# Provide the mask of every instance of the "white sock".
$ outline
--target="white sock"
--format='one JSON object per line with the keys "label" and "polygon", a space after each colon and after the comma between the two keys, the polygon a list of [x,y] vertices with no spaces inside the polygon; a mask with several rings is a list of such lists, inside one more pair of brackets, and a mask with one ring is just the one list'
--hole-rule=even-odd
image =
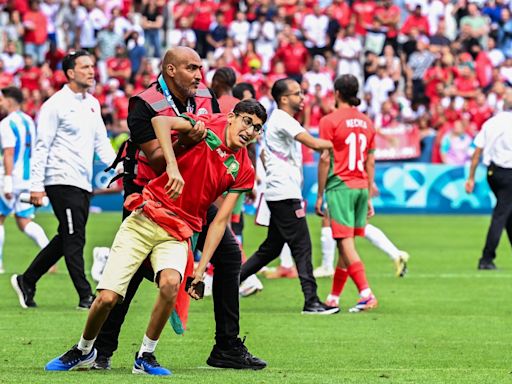
{"label": "white sock", "polygon": [[359,294],[361,298],[367,297],[372,294],[372,292],[370,288],[365,288],[367,289],[363,289]]}
{"label": "white sock", "polygon": [[3,250],[5,239],[5,230],[4,225],[0,225],[0,268],[3,264]]}
{"label": "white sock", "polygon": [[330,294],[329,294],[326,300],[327,301],[331,301],[333,300],[337,303],[335,304],[339,304],[339,296],[334,295]]}
{"label": "white sock", "polygon": [[380,229],[368,223],[365,228],[365,236],[374,246],[378,248],[384,252],[393,260],[398,259],[400,251],[398,249]]}
{"label": "white sock", "polygon": [[81,350],[83,355],[87,355],[91,352],[95,342],[96,338],[95,338],[92,340],[88,340],[84,339],[83,335],[81,335],[80,340],[78,344],[78,349]]}
{"label": "white sock", "polygon": [[280,260],[280,265],[284,268],[292,268],[294,265],[293,259],[291,255],[291,251],[288,245],[289,244],[285,244],[281,252],[280,256],[281,262]]}
{"label": "white sock", "polygon": [[322,266],[327,269],[331,269],[333,268],[336,246],[336,242],[333,238],[332,233],[332,229],[329,227],[322,227],[321,232],[321,238],[322,260]]}
{"label": "white sock", "polygon": [[38,246],[41,249],[47,246],[49,242],[49,241],[44,231],[41,226],[34,222],[29,222],[25,227],[24,229],[24,233],[34,241]]}
{"label": "white sock", "polygon": [[149,339],[145,334],[139,351],[139,357],[141,357],[144,352],[147,352],[152,353],[155,351],[158,341],[159,340],[153,340]]}

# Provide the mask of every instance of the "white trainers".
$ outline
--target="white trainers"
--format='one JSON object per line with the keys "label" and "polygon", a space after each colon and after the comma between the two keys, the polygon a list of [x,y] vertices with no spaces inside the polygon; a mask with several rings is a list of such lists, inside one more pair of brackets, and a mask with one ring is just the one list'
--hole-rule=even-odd
{"label": "white trainers", "polygon": [[211,296],[213,296],[212,295],[213,275],[211,275],[207,273],[205,273],[203,283],[204,281],[205,286],[204,291],[204,297]]}
{"label": "white trainers", "polygon": [[334,269],[335,268],[322,265],[313,270],[313,274],[315,278],[330,277],[332,277],[334,274]]}
{"label": "white trainers", "polygon": [[247,297],[256,293],[262,290],[263,290],[263,284],[255,274],[253,274],[241,283],[239,289],[239,293],[241,297]]}
{"label": "white trainers", "polygon": [[104,269],[110,252],[110,248],[106,247],[94,247],[93,250],[93,264],[91,270],[91,275],[94,281],[98,282],[101,278]]}

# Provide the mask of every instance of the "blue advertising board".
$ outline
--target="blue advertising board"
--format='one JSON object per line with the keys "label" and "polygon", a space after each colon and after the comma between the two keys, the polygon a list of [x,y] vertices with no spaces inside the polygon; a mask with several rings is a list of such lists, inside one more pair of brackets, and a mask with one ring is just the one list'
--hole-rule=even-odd
{"label": "blue advertising board", "polygon": [[[477,170],[475,179],[475,192],[470,195],[465,192],[464,187],[469,167],[454,166],[439,164],[408,162],[376,163],[375,180],[380,194],[373,199],[375,209],[380,213],[490,213],[495,203],[495,199],[486,181],[486,168],[480,165]],[[317,165],[306,165],[304,169],[304,178],[303,195],[307,201],[308,212],[313,212],[317,193]],[[95,195],[91,204],[96,210],[111,211],[121,211],[123,201],[121,193]],[[105,167],[102,163],[96,163],[94,169],[93,188],[105,188],[114,175],[113,170],[109,173],[102,172]],[[254,211],[248,208],[247,212]]]}

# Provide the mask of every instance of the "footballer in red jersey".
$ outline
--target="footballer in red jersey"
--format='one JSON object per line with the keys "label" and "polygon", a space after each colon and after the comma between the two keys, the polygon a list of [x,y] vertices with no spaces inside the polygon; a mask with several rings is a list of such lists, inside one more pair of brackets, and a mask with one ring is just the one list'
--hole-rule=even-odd
{"label": "footballer in red jersey", "polygon": [[377,307],[377,301],[368,284],[364,266],[356,250],[354,236],[364,236],[364,229],[368,216],[374,215],[370,199],[374,176],[374,167],[375,131],[371,120],[355,108],[361,103],[357,96],[359,86],[357,78],[347,74],[338,78],[334,84],[337,109],[320,120],[320,137],[333,143],[333,153],[324,153],[319,165],[318,176],[318,195],[315,207],[317,214],[323,215],[323,194],[325,189],[333,237],[337,242],[340,256],[333,280],[333,288],[326,302],[329,305],[338,304],[340,295],[348,276],[352,279],[357,287],[360,295],[360,301],[349,311],[358,312]]}
{"label": "footballer in red jersey", "polygon": [[[232,112],[226,115],[204,115],[200,117],[185,114],[179,117],[161,116],[152,117],[151,121],[167,164],[166,173],[150,182],[140,194],[131,194],[124,204],[132,213],[123,222],[115,237],[107,263],[97,288],[99,294],[91,306],[85,328],[78,345],[91,347],[111,309],[125,296],[129,281],[149,254],[159,292],[143,342],[141,350],[154,349],[167,320],[176,321],[175,317],[170,317],[175,305],[182,305],[181,300],[188,299],[180,286],[187,276],[194,275],[187,294],[196,299],[202,298],[199,288],[206,267],[225,232],[227,225],[240,193],[252,189],[255,175],[246,147],[261,133],[267,116],[264,107],[256,100],[244,100],[237,104]],[[208,231],[200,262],[192,275],[193,260],[189,247],[194,231],[200,231],[208,207],[225,192],[227,193]],[[89,355],[82,354],[81,349],[74,348],[49,362],[45,369],[64,371],[89,365],[96,357],[96,350],[92,349]],[[186,133],[195,128],[205,129],[205,139],[176,159],[170,132]],[[145,368],[139,356],[135,362],[132,372],[156,375],[170,375],[171,371],[159,365]],[[68,359],[62,356],[75,356],[79,352],[79,357]]]}

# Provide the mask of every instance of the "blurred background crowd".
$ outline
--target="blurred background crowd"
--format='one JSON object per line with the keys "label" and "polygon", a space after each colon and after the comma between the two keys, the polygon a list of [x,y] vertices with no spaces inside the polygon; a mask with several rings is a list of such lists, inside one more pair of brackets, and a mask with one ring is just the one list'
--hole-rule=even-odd
{"label": "blurred background crowd", "polygon": [[[157,79],[161,57],[168,46],[184,45],[194,48],[204,60],[204,78],[208,86],[217,68],[228,66],[235,70],[238,82],[250,83],[254,88],[256,96],[266,107],[272,108],[270,89],[275,80],[292,76],[300,82],[306,97],[306,107],[300,118],[306,128],[316,133],[320,118],[334,109],[333,80],[341,74],[350,73],[358,77],[361,84],[361,108],[373,118],[379,132],[405,132],[421,143],[420,152],[409,156],[424,161],[459,165],[469,161],[472,139],[485,120],[502,109],[504,92],[512,83],[512,34],[511,3],[506,0],[355,0],[351,2],[346,0],[176,0],[0,0],[0,89],[14,83],[22,88],[25,95],[24,111],[36,118],[41,104],[66,82],[60,61],[69,50],[83,48],[93,52],[96,58],[97,80],[94,95],[100,100],[104,119],[115,144],[126,140],[128,99]],[[312,161],[312,155],[305,152],[304,162]],[[391,134],[386,140],[397,140]]]}

